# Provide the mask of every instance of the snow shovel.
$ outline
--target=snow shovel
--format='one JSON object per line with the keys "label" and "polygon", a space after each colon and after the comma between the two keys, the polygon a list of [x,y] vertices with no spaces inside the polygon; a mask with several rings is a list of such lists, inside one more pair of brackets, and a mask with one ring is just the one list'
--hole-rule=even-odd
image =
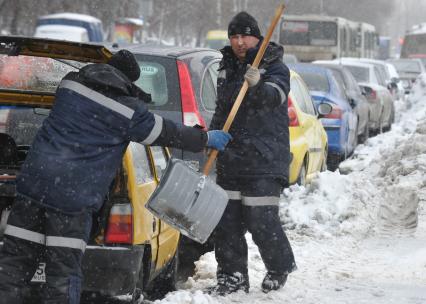
{"label": "snow shovel", "polygon": [[[218,154],[218,150],[212,150],[204,167],[202,173],[197,172],[186,165],[184,161],[177,159],[171,158],[158,186],[148,201],[146,208],[153,214],[171,226],[177,229],[184,235],[200,243],[204,243],[208,238],[220,220],[228,202],[228,198],[227,194],[224,190],[208,177],[208,175]],[[252,65],[257,68],[261,60],[272,35],[274,29],[284,9],[284,5],[280,5],[277,9],[274,18],[262,43]],[[228,132],[239,108],[248,89],[248,84],[245,80],[229,115],[224,125],[223,130]]]}

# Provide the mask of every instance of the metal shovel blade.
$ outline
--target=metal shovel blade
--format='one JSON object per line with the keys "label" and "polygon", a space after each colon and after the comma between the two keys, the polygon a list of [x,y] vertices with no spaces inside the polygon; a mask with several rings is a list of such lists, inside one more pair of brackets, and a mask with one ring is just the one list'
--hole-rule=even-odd
{"label": "metal shovel blade", "polygon": [[184,161],[172,158],[170,159],[159,185],[150,198],[146,206],[150,212],[188,237],[200,243],[204,243],[208,238],[220,220],[228,202],[228,197],[226,192],[213,181],[204,175],[195,171],[187,166]]}

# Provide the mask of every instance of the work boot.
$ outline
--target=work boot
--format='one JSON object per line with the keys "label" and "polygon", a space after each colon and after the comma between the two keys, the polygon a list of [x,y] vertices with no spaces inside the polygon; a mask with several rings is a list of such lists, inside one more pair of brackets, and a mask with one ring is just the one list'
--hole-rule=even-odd
{"label": "work boot", "polygon": [[288,275],[289,274],[277,274],[269,272],[268,272],[265,277],[262,283],[262,291],[266,293],[267,293],[273,290],[277,290],[281,288],[285,285]]}
{"label": "work boot", "polygon": [[217,286],[208,287],[206,290],[207,294],[223,296],[240,291],[241,290],[247,293],[249,292],[249,284],[248,277],[243,275],[240,273],[235,273],[232,275],[219,274],[217,280]]}

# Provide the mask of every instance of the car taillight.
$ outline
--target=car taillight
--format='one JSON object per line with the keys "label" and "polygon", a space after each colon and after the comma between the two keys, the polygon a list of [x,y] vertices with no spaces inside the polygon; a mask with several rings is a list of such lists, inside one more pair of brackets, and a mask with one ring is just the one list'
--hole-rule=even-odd
{"label": "car taillight", "polygon": [[325,115],[324,114],[324,118],[333,119],[341,119],[342,117],[343,112],[341,108],[335,105],[332,105],[332,110],[329,114]]}
{"label": "car taillight", "polygon": [[179,79],[181,90],[181,96],[183,116],[183,124],[189,126],[199,125],[205,128],[205,124],[204,120],[200,114],[197,105],[193,88],[189,71],[187,65],[181,61],[177,61],[177,65],[178,69]]}
{"label": "car taillight", "polygon": [[298,115],[297,117],[297,112],[294,106],[293,106],[291,97],[289,95],[288,100],[288,111],[289,123],[289,127],[292,127],[299,126]]}
{"label": "car taillight", "polygon": [[106,243],[122,243],[131,244],[133,240],[133,228],[132,209],[130,204],[114,204],[111,209],[108,224],[105,240]]}
{"label": "car taillight", "polygon": [[1,111],[0,112],[0,133],[6,133],[6,127],[9,114],[10,110],[3,110]]}

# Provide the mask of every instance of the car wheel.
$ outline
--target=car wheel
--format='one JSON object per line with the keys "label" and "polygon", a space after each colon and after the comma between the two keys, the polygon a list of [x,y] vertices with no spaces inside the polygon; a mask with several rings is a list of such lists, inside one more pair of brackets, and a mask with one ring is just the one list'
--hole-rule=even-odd
{"label": "car wheel", "polygon": [[132,295],[131,303],[134,304],[136,304],[140,302],[141,301],[139,301],[141,297],[143,294],[141,289],[137,287],[136,287]]}
{"label": "car wheel", "polygon": [[195,274],[195,262],[199,260],[202,255],[210,251],[214,251],[214,240],[211,235],[203,245],[183,235],[180,236],[178,255],[178,259],[179,263],[178,268],[178,281],[186,281],[187,279]]}
{"label": "car wheel", "polygon": [[378,127],[371,131],[372,135],[375,136],[383,132],[383,109],[379,117],[378,122]]}
{"label": "car wheel", "polygon": [[352,154],[358,144],[359,140],[358,142],[358,131],[359,127],[358,123],[355,131],[355,133],[353,143],[353,145],[350,153],[347,153],[345,159]]}
{"label": "car wheel", "polygon": [[328,170],[333,171],[334,171],[338,168],[342,157],[338,154],[329,154],[327,160],[327,166]]}
{"label": "car wheel", "polygon": [[327,169],[327,150],[328,152],[327,148],[328,150],[327,146],[325,149],[323,161],[321,166],[320,171],[323,172],[327,171],[328,167]]}
{"label": "car wheel", "polygon": [[153,300],[162,299],[168,293],[176,290],[177,277],[178,261],[178,253],[176,252],[174,256],[169,263],[165,268],[153,281],[149,283],[145,291],[147,296],[148,300]]}
{"label": "car wheel", "polygon": [[366,125],[363,132],[358,138],[358,142],[361,143],[365,143],[366,141],[369,137],[370,131],[367,123]]}
{"label": "car wheel", "polygon": [[393,123],[395,120],[395,115],[394,108],[392,107],[389,119],[389,124],[385,127],[383,129],[384,132],[387,132],[391,130],[391,127]]}
{"label": "car wheel", "polygon": [[306,184],[306,165],[304,161],[299,172],[299,175],[296,182],[297,182],[298,185],[305,186]]}

